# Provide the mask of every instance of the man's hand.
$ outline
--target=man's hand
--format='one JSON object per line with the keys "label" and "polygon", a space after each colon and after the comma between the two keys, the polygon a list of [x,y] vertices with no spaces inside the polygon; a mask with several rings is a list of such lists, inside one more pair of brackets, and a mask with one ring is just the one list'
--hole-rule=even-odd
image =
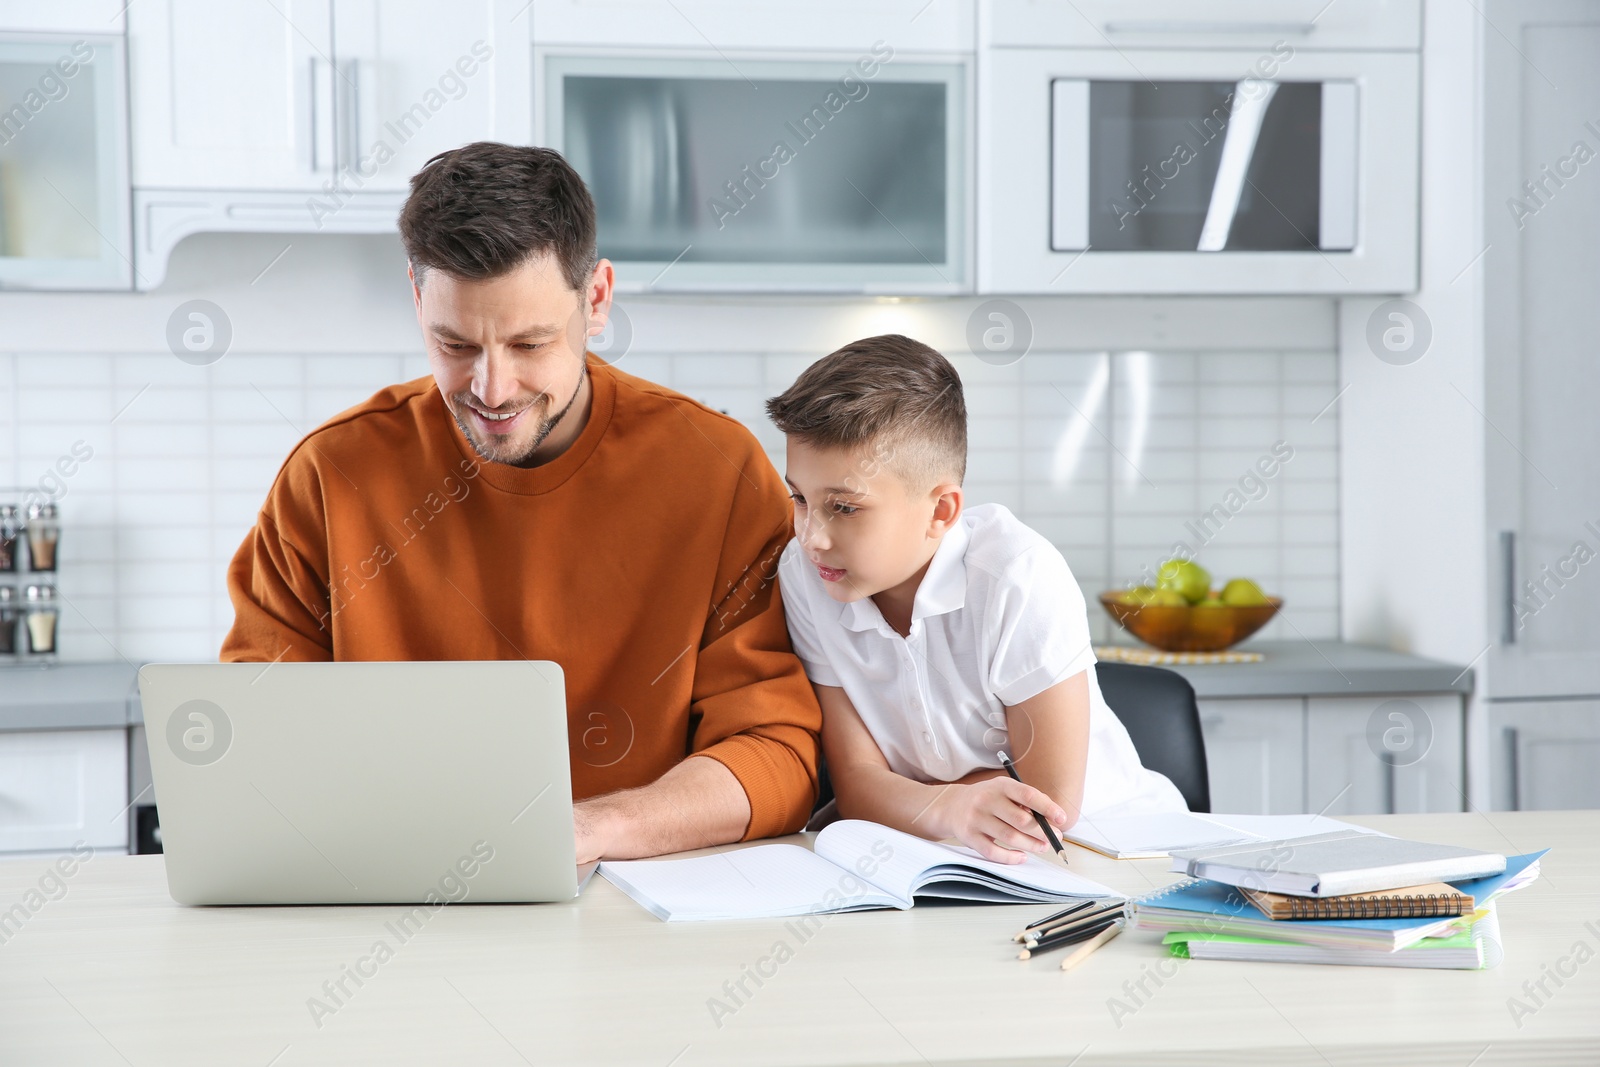
{"label": "man's hand", "polygon": [[977,783],[945,787],[936,804],[939,810],[935,820],[953,836],[988,860],[1012,864],[1024,862],[1027,853],[1047,853],[1051,849],[1032,813],[1038,811],[1058,830],[1067,825],[1066,812],[1042,791],[1006,777],[995,777]]}
{"label": "man's hand", "polygon": [[581,866],[602,859],[607,851],[608,820],[604,808],[596,806],[596,801],[579,802],[574,807],[574,826],[577,864]]}
{"label": "man's hand", "polygon": [[574,831],[578,864],[599,860],[643,858],[739,841],[751,820],[749,801],[741,783],[723,764],[711,757],[692,756],[682,761],[650,785],[591,798],[574,805]]}

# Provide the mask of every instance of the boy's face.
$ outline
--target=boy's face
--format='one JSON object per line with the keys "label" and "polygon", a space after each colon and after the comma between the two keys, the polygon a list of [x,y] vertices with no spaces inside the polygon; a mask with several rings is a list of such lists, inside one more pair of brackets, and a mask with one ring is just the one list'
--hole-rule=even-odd
{"label": "boy's face", "polygon": [[819,447],[791,438],[787,446],[787,480],[793,501],[795,533],[810,564],[818,571],[830,596],[841,604],[863,599],[906,583],[927,563],[951,517],[937,522],[936,511],[944,485],[918,493],[888,463],[889,453],[869,447],[859,450]]}

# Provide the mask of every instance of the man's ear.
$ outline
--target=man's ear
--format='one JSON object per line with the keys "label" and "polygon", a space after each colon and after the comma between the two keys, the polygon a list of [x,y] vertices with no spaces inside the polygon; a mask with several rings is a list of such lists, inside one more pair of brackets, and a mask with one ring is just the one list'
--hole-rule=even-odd
{"label": "man's ear", "polygon": [[933,503],[933,508],[928,531],[929,537],[942,537],[960,518],[964,508],[964,495],[962,487],[955,483],[942,483],[932,488],[929,493]]}
{"label": "man's ear", "polygon": [[609,320],[611,306],[614,294],[615,275],[613,265],[610,260],[602,259],[597,262],[591,277],[585,300],[588,323],[586,334],[592,338],[603,332]]}
{"label": "man's ear", "polygon": [[413,294],[414,306],[418,313],[420,319],[420,285],[417,280],[414,268],[409,262],[407,272],[408,280],[410,281]]}

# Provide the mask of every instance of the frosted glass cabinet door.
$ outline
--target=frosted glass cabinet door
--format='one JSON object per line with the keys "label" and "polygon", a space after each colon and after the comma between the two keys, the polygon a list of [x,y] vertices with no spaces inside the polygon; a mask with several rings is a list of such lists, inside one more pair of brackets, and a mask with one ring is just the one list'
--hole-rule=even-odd
{"label": "frosted glass cabinet door", "polygon": [[0,289],[115,289],[131,287],[129,194],[122,43],[115,38],[0,35]]}
{"label": "frosted glass cabinet door", "polygon": [[584,177],[596,199],[601,254],[617,262],[621,284],[630,289],[762,289],[959,291],[967,287],[967,109],[965,65],[904,62],[885,54],[814,61],[656,59],[550,56],[545,66],[544,141],[561,150]]}

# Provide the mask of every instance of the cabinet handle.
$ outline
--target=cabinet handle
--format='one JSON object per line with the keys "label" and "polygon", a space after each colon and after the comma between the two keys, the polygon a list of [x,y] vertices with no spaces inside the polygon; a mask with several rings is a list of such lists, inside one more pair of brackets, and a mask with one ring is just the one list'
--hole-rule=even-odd
{"label": "cabinet handle", "polygon": [[314,55],[310,60],[311,147],[310,162],[312,172],[319,172],[332,169],[336,165],[335,148],[333,81],[331,64]]}
{"label": "cabinet handle", "polygon": [[360,60],[348,59],[341,64],[340,84],[338,88],[340,104],[340,132],[341,156],[338,166],[345,171],[357,169],[360,157]]}
{"label": "cabinet handle", "polygon": [[1499,534],[1499,543],[1501,552],[1503,587],[1503,605],[1501,639],[1502,645],[1511,645],[1516,643],[1516,564],[1515,547],[1516,535],[1514,530],[1502,530]]}
{"label": "cabinet handle", "polygon": [[1146,21],[1106,22],[1103,29],[1109,34],[1142,34],[1183,35],[1204,34],[1309,36],[1317,29],[1313,22],[1235,22],[1150,20]]}
{"label": "cabinet handle", "polygon": [[1511,810],[1521,810],[1519,730],[1515,727],[1503,727],[1503,734],[1509,753],[1509,771],[1508,775]]}

